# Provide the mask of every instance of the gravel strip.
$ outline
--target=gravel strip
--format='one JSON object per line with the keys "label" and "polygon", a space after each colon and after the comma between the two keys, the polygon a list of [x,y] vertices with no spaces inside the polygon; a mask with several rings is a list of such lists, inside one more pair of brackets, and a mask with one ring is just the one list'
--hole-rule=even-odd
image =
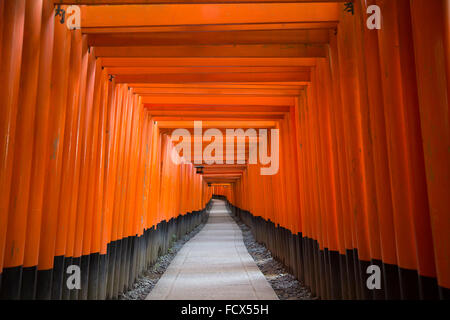
{"label": "gravel strip", "polygon": [[[274,259],[268,249],[263,245],[256,242],[249,227],[240,221],[233,217],[242,231],[244,243],[249,253],[274,290],[280,300],[312,300],[313,298],[310,291],[305,287],[292,275],[287,272],[283,264]],[[167,254],[158,258],[155,264],[143,273],[131,290],[119,296],[119,300],[145,300],[145,299],[165,272],[169,265],[183,245],[201,231],[205,224],[201,224],[188,234],[174,243]]]}
{"label": "gravel strip", "polygon": [[287,272],[283,264],[273,258],[270,251],[262,244],[256,242],[249,227],[235,217],[233,217],[240,228],[242,232],[245,245],[249,253],[255,261],[257,265],[268,281],[280,300],[313,300],[311,292],[291,274]]}
{"label": "gravel strip", "polygon": [[133,285],[133,288],[129,291],[120,295],[118,300],[144,300],[155,286],[166,270],[178,252],[183,246],[187,242],[197,234],[201,231],[205,224],[199,224],[193,231],[186,235],[182,238],[175,242],[169,250],[167,254],[159,257],[154,265],[150,266],[148,270],[145,271]]}

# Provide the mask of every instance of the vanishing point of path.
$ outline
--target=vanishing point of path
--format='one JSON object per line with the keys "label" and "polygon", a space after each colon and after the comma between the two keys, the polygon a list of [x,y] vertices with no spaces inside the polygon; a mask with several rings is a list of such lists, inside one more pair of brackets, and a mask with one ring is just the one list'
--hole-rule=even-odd
{"label": "vanishing point of path", "polygon": [[230,216],[224,201],[214,200],[210,213],[210,217],[205,227],[180,250],[152,291],[145,299],[150,300],[159,300],[163,299],[178,300],[277,300],[278,297],[247,251],[243,241],[241,230]]}

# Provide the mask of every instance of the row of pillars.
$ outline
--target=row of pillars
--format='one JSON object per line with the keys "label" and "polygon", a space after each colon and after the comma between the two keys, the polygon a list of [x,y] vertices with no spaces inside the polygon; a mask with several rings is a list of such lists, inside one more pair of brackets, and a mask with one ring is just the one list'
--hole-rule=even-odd
{"label": "row of pillars", "polygon": [[[175,164],[168,159],[173,147],[168,138],[162,134],[137,95],[127,85],[115,83],[102,66],[102,60],[95,55],[95,49],[87,47],[87,37],[78,30],[69,30],[56,16],[52,0],[0,0],[0,7],[0,106],[0,261],[1,297],[11,299],[61,299],[65,285],[63,280],[68,262],[81,266],[82,279],[92,279],[98,284],[99,260],[107,256],[110,244],[132,238],[141,239],[151,229],[173,220],[180,215],[202,212],[211,196],[207,186],[195,172],[192,164]],[[88,296],[88,281],[83,280],[80,298],[100,298],[94,285]],[[128,243],[124,252],[128,255],[135,249]],[[123,287],[112,292],[119,293]],[[90,256],[93,266],[89,267]]]}
{"label": "row of pillars", "polygon": [[[367,298],[370,294],[366,292],[367,266],[378,265],[383,273],[382,297],[388,299],[449,298],[450,280],[450,157],[449,95],[450,91],[450,54],[449,1],[405,0],[353,0],[354,13],[346,12],[343,3],[338,28],[330,33],[330,43],[327,58],[319,59],[313,71],[311,84],[300,95],[290,113],[280,124],[280,173],[275,176],[259,176],[259,166],[250,165],[242,178],[231,190],[222,192],[234,206],[274,224],[273,228],[285,228],[293,235],[308,239],[310,254],[301,257],[316,260],[303,262],[315,266],[315,275],[309,278],[301,277],[310,286],[316,286],[318,270],[325,270],[347,276],[338,285],[336,298]],[[366,7],[374,4],[380,7],[382,15],[381,29],[369,30],[366,26]],[[318,259],[325,251],[342,256],[343,260],[330,258]],[[321,279],[329,287],[334,278]],[[327,298],[326,293],[316,288],[318,294]]]}

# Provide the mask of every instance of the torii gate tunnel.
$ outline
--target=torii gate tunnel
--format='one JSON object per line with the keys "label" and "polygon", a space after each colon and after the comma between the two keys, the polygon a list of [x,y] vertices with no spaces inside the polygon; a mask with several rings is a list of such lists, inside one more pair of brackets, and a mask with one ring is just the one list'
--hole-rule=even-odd
{"label": "torii gate tunnel", "polygon": [[[223,198],[232,213],[250,226],[257,241],[262,243],[319,299],[450,299],[450,0],[221,0],[0,0],[0,298],[7,299],[113,299],[129,289],[142,273],[179,238],[207,220],[212,197]],[[72,291],[66,285],[71,265],[81,269],[81,289]],[[381,278],[376,289],[367,285],[369,275],[377,273]],[[244,132],[243,140],[227,139],[227,131]],[[174,138],[179,129],[193,139]],[[271,164],[274,172],[262,174]]]}

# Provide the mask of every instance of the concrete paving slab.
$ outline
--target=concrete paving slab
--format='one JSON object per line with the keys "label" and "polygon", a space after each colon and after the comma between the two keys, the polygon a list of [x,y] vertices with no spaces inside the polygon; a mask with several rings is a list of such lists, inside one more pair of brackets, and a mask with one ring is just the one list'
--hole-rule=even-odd
{"label": "concrete paving slab", "polygon": [[145,300],[278,300],[278,297],[257,266],[253,259],[249,254],[244,244],[241,230],[230,216],[224,201],[214,200],[207,225],[199,233],[184,245],[149,295]]}

